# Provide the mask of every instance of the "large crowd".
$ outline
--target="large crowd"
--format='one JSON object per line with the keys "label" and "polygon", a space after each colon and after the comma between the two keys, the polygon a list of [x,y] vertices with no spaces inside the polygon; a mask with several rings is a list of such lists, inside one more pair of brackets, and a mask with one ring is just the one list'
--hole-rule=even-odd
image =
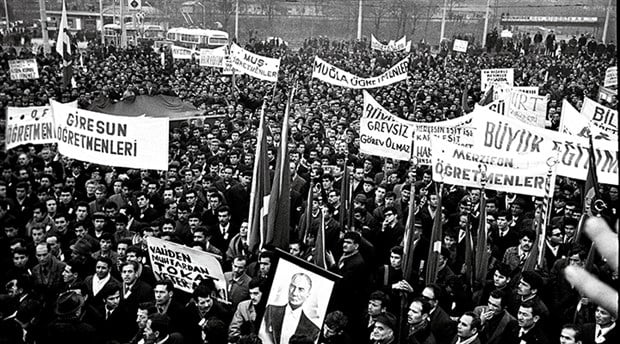
{"label": "large crowd", "polygon": [[[359,123],[363,105],[361,91],[332,86],[311,78],[314,56],[361,77],[377,76],[406,56],[404,52],[389,53],[372,51],[365,42],[308,38],[297,52],[272,42],[251,42],[244,47],[260,55],[282,58],[276,85],[243,75],[225,76],[192,60],[174,60],[167,50],[165,64],[151,47],[116,48],[93,43],[74,56],[74,86],[63,87],[60,55],[7,48],[0,51],[0,107],[46,106],[51,98],[63,102],[77,100],[81,109],[103,100],[121,101],[139,95],[171,95],[192,103],[207,116],[220,115],[216,121],[190,121],[171,128],[168,171],[136,170],[74,160],[57,152],[55,145],[25,145],[1,153],[0,184],[0,343],[262,343],[257,335],[263,315],[270,310],[266,302],[278,257],[272,250],[252,251],[248,245],[248,219],[258,125],[264,103],[269,165],[273,171],[282,135],[289,135],[291,217],[289,253],[313,263],[316,237],[323,222],[329,269],[338,275],[321,331],[282,330],[273,343],[351,343],[480,344],[615,343],[617,309],[596,302],[564,277],[566,266],[582,266],[618,291],[617,260],[598,254],[581,228],[582,214],[601,218],[611,225],[617,222],[618,185],[597,185],[602,197],[594,204],[584,204],[584,182],[561,177],[556,180],[542,263],[524,270],[535,241],[541,198],[445,184],[439,206],[438,188],[428,167],[359,153]],[[484,96],[480,88],[480,69],[514,68],[515,86],[539,86],[540,95],[549,95],[548,122],[550,130],[558,130],[563,98],[579,110],[585,96],[595,100],[607,68],[617,64],[615,46],[603,45],[588,37],[570,42],[570,49],[549,49],[536,37],[524,47],[525,38],[511,48],[457,54],[446,47],[436,51],[421,43],[410,52],[409,80],[369,91],[388,111],[415,122],[435,122],[462,116]],[[202,280],[190,294],[174,288],[172,282],[154,275],[146,244],[149,235],[218,255],[226,276],[227,298],[221,296],[210,279]],[[485,280],[470,281],[463,231],[476,228],[481,220],[488,222],[490,259]],[[442,216],[443,237],[436,282],[426,285],[424,267],[435,216]],[[411,192],[415,192],[414,223],[414,277],[403,278],[403,244]],[[10,81],[8,60],[37,58],[39,79]],[[297,89],[291,106],[289,134],[279,131],[288,94],[295,84]],[[343,175],[351,168],[351,199],[342,199]],[[485,218],[481,218],[480,198],[486,197]],[[342,214],[342,204],[351,202],[350,214]],[[617,110],[617,98],[603,104]],[[294,312],[284,318],[300,316]]]}

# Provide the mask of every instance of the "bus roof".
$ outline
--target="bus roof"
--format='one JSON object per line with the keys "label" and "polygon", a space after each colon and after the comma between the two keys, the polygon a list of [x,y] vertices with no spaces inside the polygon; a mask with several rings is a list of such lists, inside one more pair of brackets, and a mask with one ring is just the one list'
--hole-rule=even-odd
{"label": "bus roof", "polygon": [[183,34],[193,35],[212,36],[226,37],[227,39],[229,35],[227,32],[218,30],[202,29],[179,28],[172,28],[168,30],[168,33]]}

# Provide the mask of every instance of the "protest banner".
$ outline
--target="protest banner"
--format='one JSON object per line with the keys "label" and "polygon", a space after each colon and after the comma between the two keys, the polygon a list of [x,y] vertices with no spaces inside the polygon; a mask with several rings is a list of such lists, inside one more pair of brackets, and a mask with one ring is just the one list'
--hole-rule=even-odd
{"label": "protest banner", "polygon": [[403,36],[399,41],[390,40],[388,44],[386,45],[383,44],[376,39],[372,33],[371,35],[371,49],[386,52],[395,52],[402,51],[407,49],[407,43],[406,36]]}
{"label": "protest banner", "polygon": [[393,121],[412,127],[408,131],[412,136],[414,155],[418,160],[418,163],[424,165],[431,165],[430,135],[437,135],[447,141],[460,145],[471,146],[473,131],[469,124],[471,121],[471,115],[467,115],[454,119],[439,122],[429,123],[407,121],[392,114],[384,108],[367,92],[363,91],[364,102],[362,118],[367,118],[376,119],[384,121]]}
{"label": "protest banner", "polygon": [[454,42],[453,46],[453,50],[459,52],[463,52],[463,53],[467,52],[468,43],[469,42],[465,40],[455,39]]}
{"label": "protest banner", "polygon": [[525,123],[543,128],[545,128],[545,124],[547,108],[548,98],[544,96],[540,96],[521,92],[515,90],[511,90],[508,95],[507,102],[506,116],[517,119]]}
{"label": "protest banner", "polygon": [[481,91],[486,92],[488,88],[494,85],[507,85],[512,87],[514,84],[514,69],[510,68],[504,69],[481,69]]}
{"label": "protest banner", "polygon": [[409,57],[405,58],[393,66],[384,73],[378,76],[369,78],[362,78],[340,69],[328,63],[317,56],[315,56],[312,78],[315,78],[333,85],[356,89],[363,89],[381,87],[386,86],[401,81],[406,80],[408,76],[407,74],[409,63]]}
{"label": "protest banner", "polygon": [[538,95],[539,91],[539,86],[512,86],[512,87],[505,85],[498,85],[493,87],[493,100],[503,99],[507,98],[509,93],[514,90],[525,93],[534,95]]}
{"label": "protest banner", "polygon": [[171,50],[173,59],[187,59],[189,60],[198,56],[200,56],[200,52],[190,49],[184,47],[176,46],[171,46]]}
{"label": "protest banner", "polygon": [[604,85],[602,86],[606,87],[610,87],[617,86],[618,81],[617,80],[617,66],[613,66],[608,68],[605,73]]}
{"label": "protest banner", "polygon": [[230,49],[230,58],[234,69],[242,72],[256,78],[272,82],[277,82],[280,63],[280,59],[271,58],[258,55],[248,51],[233,43]]}
{"label": "protest banner", "polygon": [[[224,75],[232,75],[234,71],[234,69],[232,65],[232,62],[229,55],[228,57],[228,55],[224,57],[224,66],[221,74]],[[242,72],[238,71],[236,72],[239,74],[243,74]]]}
{"label": "protest banner", "polygon": [[605,87],[600,86],[599,89],[598,98],[598,102],[604,101],[608,102],[612,101],[614,96],[617,97],[617,90],[606,87]]}
{"label": "protest banner", "polygon": [[226,282],[222,268],[218,259],[215,255],[172,242],[151,236],[146,238],[148,251],[154,274],[158,280],[168,279],[171,280],[176,288],[189,293],[192,293],[201,280],[213,279],[219,295],[224,298],[226,297]]}
{"label": "protest banner", "polygon": [[19,59],[15,60],[9,60],[10,79],[13,80],[36,79],[39,78],[38,65],[36,59]]}
{"label": "protest banner", "polygon": [[502,115],[506,115],[507,111],[506,101],[505,98],[503,99],[497,99],[486,105],[482,106],[475,104],[475,107],[479,107],[487,109],[491,111]]}
{"label": "protest banner", "polygon": [[225,68],[224,61],[226,54],[226,48],[224,47],[213,49],[200,49],[200,54],[199,65],[205,67]]}
{"label": "protest banner", "polygon": [[[5,149],[11,149],[20,145],[29,143],[36,144],[47,144],[56,142],[56,138],[54,129],[54,120],[50,106],[40,106],[36,107],[7,107],[7,112],[5,132]],[[66,104],[72,108],[77,108],[77,100]]]}
{"label": "protest banner", "polygon": [[587,117],[592,123],[600,128],[604,131],[612,135],[618,135],[618,113],[617,111],[602,105],[594,101],[587,97],[585,97],[582,106],[581,113]]}
{"label": "protest banner", "polygon": [[491,190],[530,195],[540,197],[545,196],[545,182],[549,170],[548,159],[553,157],[551,152],[547,154],[540,153],[536,154],[527,153],[507,155],[492,149],[476,146],[469,148],[463,147],[446,141],[432,135],[431,140],[433,180],[462,186],[480,188],[482,173],[486,172],[486,188]]}
{"label": "protest banner", "polygon": [[409,161],[411,157],[411,148],[412,143],[411,132],[412,127],[406,124],[392,121],[362,117],[360,121],[360,151],[364,153],[393,159]]}
{"label": "protest banner", "polygon": [[[499,117],[489,110],[482,107],[477,107],[472,113],[472,127],[474,128],[473,143],[475,147],[484,147],[494,149],[507,155],[517,153],[541,153],[548,154],[552,151],[557,151],[559,163],[557,170],[558,175],[581,180],[586,180],[589,163],[588,140],[578,136],[574,136],[529,125],[508,117]],[[603,150],[597,153],[596,167],[600,183],[611,184],[617,184],[618,176],[618,156],[614,152],[613,145],[606,145]]]}
{"label": "protest banner", "polygon": [[62,154],[72,158],[104,165],[142,169],[167,170],[168,166],[168,148],[169,118],[133,117],[110,115],[76,108],[51,100],[52,113],[54,118],[54,131],[56,135],[58,146],[58,151]]}

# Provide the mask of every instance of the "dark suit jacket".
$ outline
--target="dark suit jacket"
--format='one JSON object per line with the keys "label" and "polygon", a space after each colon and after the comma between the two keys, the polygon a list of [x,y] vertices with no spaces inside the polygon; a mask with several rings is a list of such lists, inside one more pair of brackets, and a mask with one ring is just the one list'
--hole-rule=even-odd
{"label": "dark suit jacket", "polygon": [[550,342],[548,338],[546,333],[546,329],[544,329],[537,323],[531,330],[526,333],[521,337],[519,337],[520,326],[515,327],[511,335],[511,339],[510,344],[549,344]]}
{"label": "dark suit jacket", "polygon": [[86,308],[84,316],[82,320],[96,328],[99,337],[104,342],[111,340],[115,340],[122,343],[130,340],[132,335],[135,331],[135,314],[130,314],[127,308],[121,305],[114,310],[106,320],[106,311],[102,302],[96,306]]}
{"label": "dark suit jacket", "polygon": [[125,287],[121,285],[121,305],[125,305],[129,310],[131,312],[136,313],[139,303],[151,301],[154,299],[154,294],[151,286],[144,282],[138,279],[134,284],[131,289],[131,293],[126,298],[125,293]]}
{"label": "dark suit jacket", "polygon": [[[518,326],[517,321],[514,317],[504,310],[502,314],[497,315],[500,320],[492,319],[484,324],[480,332],[480,337],[484,342],[486,344],[502,344],[507,342],[508,338],[507,334],[514,332],[514,328]],[[478,306],[472,311],[480,317],[482,313],[487,311],[488,306]]]}
{"label": "dark suit jacket", "polygon": [[441,307],[437,306],[437,308],[430,315],[430,321],[431,331],[436,339],[437,343],[447,343],[451,341],[456,335],[456,324],[449,316]]}
{"label": "dark suit jacket", "polygon": [[[93,294],[93,279],[94,275],[89,275],[84,279],[83,283],[87,291],[88,297],[89,295],[89,300],[93,300],[94,295]],[[122,287],[122,283],[118,281],[118,280],[111,276],[107,283],[104,286],[104,287],[111,284],[116,284]]]}
{"label": "dark suit jacket", "polygon": [[494,226],[490,232],[490,238],[492,245],[491,247],[492,251],[492,256],[500,260],[503,258],[506,251],[509,247],[513,247],[519,245],[519,234],[512,228],[510,228],[505,236],[500,237],[499,229]]}
{"label": "dark suit jacket", "polygon": [[[479,336],[477,338],[473,340],[470,344],[482,344],[482,343]],[[451,343],[454,344],[456,344],[458,340],[458,336],[455,336],[452,341]]]}
{"label": "dark suit jacket", "polygon": [[[596,328],[595,323],[591,323],[583,325],[583,334],[582,336],[583,344],[595,344],[595,338],[596,334],[595,332]],[[597,344],[610,344],[618,342],[618,334],[617,323],[616,326],[604,336],[606,341]]]}
{"label": "dark suit jacket", "polygon": [[[264,320],[264,325],[266,332],[270,337],[273,343],[278,344],[280,343],[280,339],[282,328],[282,323],[286,306],[268,305],[265,311]],[[305,314],[302,310],[298,325],[294,333],[296,335],[304,335],[309,337],[313,340],[317,339],[320,331],[319,327],[314,324]]]}

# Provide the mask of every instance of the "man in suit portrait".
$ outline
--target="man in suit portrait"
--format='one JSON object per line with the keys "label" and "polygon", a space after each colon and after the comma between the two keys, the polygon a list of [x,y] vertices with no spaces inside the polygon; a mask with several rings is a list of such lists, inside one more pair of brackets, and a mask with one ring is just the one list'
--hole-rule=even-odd
{"label": "man in suit portrait", "polygon": [[319,327],[310,320],[303,310],[303,306],[311,292],[312,286],[312,281],[308,275],[304,273],[296,273],[291,278],[288,290],[288,303],[285,305],[268,305],[266,308],[261,331],[264,344],[288,344],[290,339],[294,335],[304,335],[315,340],[317,339],[320,331]]}

